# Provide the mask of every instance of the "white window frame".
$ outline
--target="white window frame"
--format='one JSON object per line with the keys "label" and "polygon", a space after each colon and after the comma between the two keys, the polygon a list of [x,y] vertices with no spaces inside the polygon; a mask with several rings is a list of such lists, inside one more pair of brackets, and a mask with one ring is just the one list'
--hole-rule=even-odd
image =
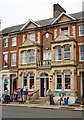
{"label": "white window frame", "polygon": [[83,45],[79,45],[79,61],[84,61],[84,60],[81,60],[81,53],[84,57],[84,51],[82,54],[80,51],[80,47],[83,46],[84,46],[84,43]]}
{"label": "white window frame", "polygon": [[[56,77],[56,90],[58,91],[62,91],[62,76],[61,71],[56,71],[55,75]],[[57,79],[57,73],[60,73],[61,77],[58,78],[61,78],[61,82],[60,85],[61,83],[61,88],[58,89],[57,86],[58,85],[57,82],[58,77]]]}
{"label": "white window frame", "polygon": [[83,25],[83,27],[82,31],[84,31],[84,24],[83,24],[79,25],[79,36],[84,36],[84,34],[81,34],[81,26]]}
{"label": "white window frame", "polygon": [[[16,66],[16,52],[12,52],[11,55],[11,66]],[[14,55],[14,56],[13,57],[13,55]]]}
{"label": "white window frame", "polygon": [[[64,60],[70,60],[70,57],[68,58],[69,57],[65,58],[65,54],[69,54],[70,55],[71,54],[71,50],[69,51],[65,51],[64,49]],[[69,46],[70,49],[70,45],[64,45],[64,47],[67,46]]]}
{"label": "white window frame", "polygon": [[4,47],[8,47],[8,38],[4,38]]}
{"label": "white window frame", "polygon": [[[71,77],[70,70],[64,70],[64,90],[67,91],[71,91]],[[65,86],[66,82],[65,84],[65,75],[68,75],[70,76],[70,89],[66,89]],[[65,72],[69,72],[66,74],[65,73]]]}
{"label": "white window frame", "polygon": [[17,41],[16,36],[12,37],[11,39],[12,43],[11,41],[12,46],[16,46],[17,45]]}
{"label": "white window frame", "polygon": [[[57,61],[61,61],[62,59],[62,47],[60,46],[57,46],[55,50],[55,54],[56,52],[55,57],[56,62]],[[60,53],[61,55],[61,59],[58,59],[59,55]],[[61,49],[61,51],[59,53],[58,48],[60,47]]]}
{"label": "white window frame", "polygon": [[51,60],[51,51],[44,51],[43,54],[43,60]]}

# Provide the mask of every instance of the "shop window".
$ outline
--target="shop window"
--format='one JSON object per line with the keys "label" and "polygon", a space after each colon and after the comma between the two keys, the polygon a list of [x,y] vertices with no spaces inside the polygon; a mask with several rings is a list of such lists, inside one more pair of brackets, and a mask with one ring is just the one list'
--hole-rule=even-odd
{"label": "shop window", "polygon": [[62,89],[62,76],[60,72],[57,72],[56,75],[57,83],[56,81],[57,85],[57,88],[55,89]]}
{"label": "shop window", "polygon": [[8,90],[8,79],[6,77],[8,76],[4,76],[4,91]]}
{"label": "shop window", "polygon": [[23,80],[24,78],[23,82],[23,86],[26,87],[27,85],[27,77],[25,75],[24,77]]}
{"label": "shop window", "polygon": [[70,76],[70,71],[68,70],[66,71],[64,71],[64,79],[65,85],[65,89],[71,89],[71,84],[70,86],[71,81]]}
{"label": "shop window", "polygon": [[84,45],[80,45],[79,48],[79,54],[80,56],[79,55],[80,61],[84,61]]}
{"label": "shop window", "polygon": [[30,73],[29,80],[29,87],[30,89],[34,89],[34,74],[32,73]]}
{"label": "shop window", "polygon": [[81,24],[79,27],[79,36],[84,36],[84,24]]}
{"label": "shop window", "polygon": [[64,48],[64,60],[70,60],[70,45],[65,45]]}
{"label": "shop window", "polygon": [[55,51],[56,49],[56,60],[61,60],[62,58],[61,50],[61,46],[57,46],[59,47],[56,47]]}

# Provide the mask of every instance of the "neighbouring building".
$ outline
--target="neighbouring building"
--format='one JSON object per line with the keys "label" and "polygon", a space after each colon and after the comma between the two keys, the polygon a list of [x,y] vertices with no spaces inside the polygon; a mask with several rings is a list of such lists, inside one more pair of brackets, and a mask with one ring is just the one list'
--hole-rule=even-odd
{"label": "neighbouring building", "polygon": [[71,103],[75,102],[76,98],[77,97],[81,97],[84,93],[84,19],[83,12],[80,12],[71,14],[67,14],[65,10],[58,4],[54,4],[53,7],[53,18],[43,20],[35,21],[31,20],[33,19],[29,19],[27,23],[20,25],[10,27],[3,30],[1,35],[2,37],[2,68],[1,73],[3,85],[3,91],[7,90],[8,88],[10,95],[14,89],[27,87],[26,88],[31,91],[34,91],[39,89],[39,96],[44,97],[46,96],[47,89],[51,89],[53,91],[57,98],[61,92],[64,92],[66,96],[70,96]]}
{"label": "neighbouring building", "polygon": [[[2,64],[2,39],[0,35],[0,56],[1,60],[0,65],[0,97],[2,93],[1,94],[2,89],[1,91],[2,88],[2,85],[1,76]],[[1,27],[1,20],[0,22],[0,29]]]}

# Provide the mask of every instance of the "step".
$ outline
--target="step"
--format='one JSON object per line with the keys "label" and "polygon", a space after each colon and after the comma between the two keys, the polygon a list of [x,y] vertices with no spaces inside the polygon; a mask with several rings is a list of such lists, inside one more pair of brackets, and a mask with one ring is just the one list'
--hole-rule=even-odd
{"label": "step", "polygon": [[30,102],[33,104],[42,104],[46,103],[46,99],[48,98],[45,97],[40,97],[34,101]]}

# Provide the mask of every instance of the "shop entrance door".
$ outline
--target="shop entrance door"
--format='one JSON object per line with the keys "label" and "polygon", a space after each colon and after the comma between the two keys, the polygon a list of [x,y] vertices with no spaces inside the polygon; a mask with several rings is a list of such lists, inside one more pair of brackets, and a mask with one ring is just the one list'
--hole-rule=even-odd
{"label": "shop entrance door", "polygon": [[48,74],[41,74],[40,81],[40,91],[41,97],[45,97],[48,89],[49,89],[49,83]]}

